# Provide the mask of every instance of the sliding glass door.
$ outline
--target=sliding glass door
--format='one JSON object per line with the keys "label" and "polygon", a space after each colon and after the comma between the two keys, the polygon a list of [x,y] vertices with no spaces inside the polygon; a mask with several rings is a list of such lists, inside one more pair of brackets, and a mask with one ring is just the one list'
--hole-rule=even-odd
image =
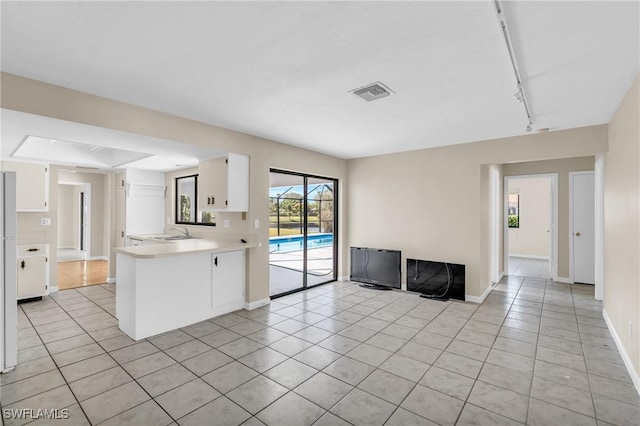
{"label": "sliding glass door", "polygon": [[317,285],[337,280],[337,180],[333,179],[299,173],[281,171],[272,169],[270,175],[270,191],[269,195],[270,205],[270,296],[276,297]]}

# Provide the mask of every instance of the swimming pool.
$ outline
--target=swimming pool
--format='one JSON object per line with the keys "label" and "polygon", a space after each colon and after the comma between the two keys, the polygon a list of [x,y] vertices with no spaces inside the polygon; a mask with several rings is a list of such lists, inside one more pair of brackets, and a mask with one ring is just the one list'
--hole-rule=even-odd
{"label": "swimming pool", "polygon": [[[303,249],[303,236],[300,235],[293,236],[271,237],[269,243],[269,252],[272,253],[296,251]],[[333,245],[333,234],[329,233],[322,233],[318,234],[312,234],[307,236],[307,246],[310,250],[312,248],[329,247]]]}

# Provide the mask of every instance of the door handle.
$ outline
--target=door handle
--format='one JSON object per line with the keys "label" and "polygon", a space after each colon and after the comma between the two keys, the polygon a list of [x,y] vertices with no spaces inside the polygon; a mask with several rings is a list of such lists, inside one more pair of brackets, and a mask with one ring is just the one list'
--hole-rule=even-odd
{"label": "door handle", "polygon": [[21,269],[24,270],[26,265],[25,261],[23,259],[21,262]]}
{"label": "door handle", "polygon": [[579,236],[580,238],[581,234],[580,232],[576,232],[575,234],[578,238]]}
{"label": "door handle", "polygon": [[214,266],[217,267],[218,265],[218,259],[217,255],[214,259]]}
{"label": "door handle", "polygon": [[121,231],[121,236],[123,239],[125,235],[124,231]]}

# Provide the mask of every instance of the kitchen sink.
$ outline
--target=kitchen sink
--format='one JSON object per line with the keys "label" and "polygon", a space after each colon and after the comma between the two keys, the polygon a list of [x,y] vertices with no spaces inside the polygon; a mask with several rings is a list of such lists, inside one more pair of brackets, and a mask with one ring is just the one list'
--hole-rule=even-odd
{"label": "kitchen sink", "polygon": [[185,240],[192,239],[198,239],[199,237],[188,236],[182,235],[176,235],[172,236],[152,237],[155,239],[167,241]]}

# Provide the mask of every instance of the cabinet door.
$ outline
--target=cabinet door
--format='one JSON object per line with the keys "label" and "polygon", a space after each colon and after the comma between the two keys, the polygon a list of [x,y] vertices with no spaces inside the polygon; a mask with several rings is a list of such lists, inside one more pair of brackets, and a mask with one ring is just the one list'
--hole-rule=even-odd
{"label": "cabinet door", "polygon": [[17,211],[27,212],[42,211],[48,211],[49,167],[48,165],[24,163],[5,162],[3,166],[6,171],[16,171],[16,203]]}
{"label": "cabinet door", "polygon": [[212,308],[227,308],[231,310],[238,309],[244,304],[244,289],[245,285],[244,280],[245,271],[244,260],[244,250],[221,253],[215,253],[211,255],[212,274],[211,278],[212,292]]}
{"label": "cabinet door", "polygon": [[224,157],[206,161],[199,166],[198,175],[198,209],[200,210],[225,208],[227,198],[227,159]]}
{"label": "cabinet door", "polygon": [[41,296],[47,293],[46,275],[47,261],[46,256],[31,256],[17,259],[17,279],[18,299],[22,299]]}
{"label": "cabinet door", "polygon": [[228,159],[227,193],[228,200],[226,206],[228,211],[244,212],[248,211],[249,203],[249,157],[245,155],[230,153]]}

